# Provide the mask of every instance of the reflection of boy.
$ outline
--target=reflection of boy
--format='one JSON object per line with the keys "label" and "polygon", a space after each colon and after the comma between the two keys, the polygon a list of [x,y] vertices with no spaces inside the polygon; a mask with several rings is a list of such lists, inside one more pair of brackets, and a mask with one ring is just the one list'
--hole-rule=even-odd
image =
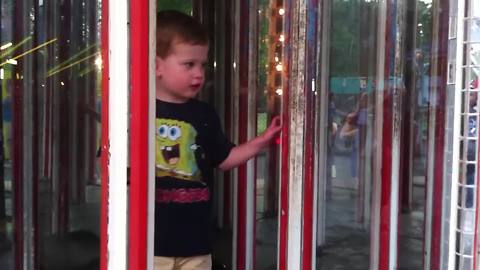
{"label": "reflection of boy", "polygon": [[211,256],[210,213],[212,193],[213,168],[217,167],[224,171],[242,164],[255,155],[281,130],[280,120],[277,116],[263,134],[242,145],[236,146],[230,143],[222,131],[217,113],[207,104],[194,99],[204,84],[208,50],[208,35],[200,24],[188,15],[175,11],[161,11],[157,18],[156,99],[156,184],[155,207],[155,270],[211,269]]}

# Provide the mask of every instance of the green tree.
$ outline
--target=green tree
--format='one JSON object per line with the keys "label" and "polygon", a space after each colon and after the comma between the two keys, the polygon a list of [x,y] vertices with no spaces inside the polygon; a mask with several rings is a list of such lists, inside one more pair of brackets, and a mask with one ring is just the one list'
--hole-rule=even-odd
{"label": "green tree", "polygon": [[181,11],[187,14],[192,14],[193,6],[192,0],[158,0],[157,9],[158,11],[163,10],[176,10]]}

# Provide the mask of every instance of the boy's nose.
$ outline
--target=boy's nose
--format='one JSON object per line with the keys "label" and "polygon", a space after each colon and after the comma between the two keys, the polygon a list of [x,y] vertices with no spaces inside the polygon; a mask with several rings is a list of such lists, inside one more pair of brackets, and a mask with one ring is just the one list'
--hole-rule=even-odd
{"label": "boy's nose", "polygon": [[205,73],[203,68],[198,68],[196,69],[195,70],[194,77],[199,79],[203,78]]}

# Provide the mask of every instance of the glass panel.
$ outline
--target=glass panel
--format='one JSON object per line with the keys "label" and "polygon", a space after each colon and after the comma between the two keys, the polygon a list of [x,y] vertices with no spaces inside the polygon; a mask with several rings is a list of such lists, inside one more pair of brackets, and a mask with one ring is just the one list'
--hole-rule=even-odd
{"label": "glass panel", "polygon": [[[403,143],[409,146],[402,148],[403,166],[399,170],[406,171],[411,170],[411,175],[403,173],[403,187],[400,192],[402,201],[399,232],[398,269],[421,269],[423,262],[424,234],[426,190],[428,139],[429,129],[428,125],[430,98],[429,94],[431,81],[430,77],[431,73],[432,55],[431,47],[432,41],[432,6],[430,1],[406,1],[407,16],[405,45],[406,49],[406,72],[407,78],[405,82],[406,86],[405,110],[411,115],[410,119],[404,119],[403,129],[408,128],[411,135],[404,137]],[[415,54],[415,58],[410,61],[409,56]],[[417,97],[424,96],[422,103]]]}
{"label": "glass panel", "polygon": [[480,42],[480,18],[475,18],[477,19],[472,19],[469,21],[470,25],[470,30],[467,36],[471,37],[470,38],[469,42]]}
{"label": "glass panel", "polygon": [[327,146],[319,145],[320,149],[326,153],[326,180],[319,183],[325,187],[325,196],[319,195],[326,215],[320,215],[318,221],[324,229],[319,235],[317,254],[317,269],[370,269],[370,233],[372,204],[373,180],[374,127],[375,119],[376,78],[375,67],[377,54],[376,47],[377,3],[373,1],[329,1],[330,7],[321,14],[328,14],[323,24],[330,26],[327,40],[322,41],[322,46],[328,46],[330,63],[323,63],[317,68],[328,74],[328,96],[328,102],[321,102],[327,104],[327,122],[323,131],[327,139]]}
{"label": "glass panel", "polygon": [[463,270],[469,270],[473,269],[473,259],[468,257],[466,257],[465,259],[464,257],[463,264]]}
{"label": "glass panel", "polygon": [[[284,62],[282,57],[283,45],[283,20],[284,12],[281,0],[259,0],[258,5],[258,37],[257,66],[258,70],[256,112],[257,110],[257,133],[259,134],[265,130],[272,117],[280,113],[281,99],[283,93],[282,66]],[[278,194],[280,174],[279,167],[279,150],[278,141],[260,154],[257,158],[256,203],[256,210],[255,269],[261,270],[276,269],[277,260],[278,209]]]}
{"label": "glass panel", "polygon": [[0,82],[2,101],[2,112],[0,148],[0,269],[78,269],[99,269],[100,178],[97,160],[99,155],[101,78],[100,37],[101,8],[99,0],[58,1],[2,0],[0,26]]}
{"label": "glass panel", "polygon": [[[15,233],[14,213],[15,209],[12,176],[12,166],[10,149],[11,145],[12,99],[6,97],[7,89],[13,89],[13,69],[12,65],[2,65],[0,68],[1,97],[2,97],[1,109],[2,121],[0,121],[0,182],[0,269],[14,269],[15,259],[14,260],[16,246],[14,241]],[[12,17],[14,0],[0,1],[0,63],[4,63],[4,55],[6,51],[12,48],[13,33],[12,24],[14,20],[13,15]]]}

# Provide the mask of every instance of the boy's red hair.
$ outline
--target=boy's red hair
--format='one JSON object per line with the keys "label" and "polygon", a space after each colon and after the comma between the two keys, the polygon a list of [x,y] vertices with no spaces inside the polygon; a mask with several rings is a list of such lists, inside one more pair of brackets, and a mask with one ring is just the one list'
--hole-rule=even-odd
{"label": "boy's red hair", "polygon": [[169,55],[173,42],[186,43],[193,45],[208,45],[208,36],[207,32],[201,24],[192,17],[181,12],[173,10],[160,11],[157,15],[156,46],[156,52],[159,57],[164,58]]}

